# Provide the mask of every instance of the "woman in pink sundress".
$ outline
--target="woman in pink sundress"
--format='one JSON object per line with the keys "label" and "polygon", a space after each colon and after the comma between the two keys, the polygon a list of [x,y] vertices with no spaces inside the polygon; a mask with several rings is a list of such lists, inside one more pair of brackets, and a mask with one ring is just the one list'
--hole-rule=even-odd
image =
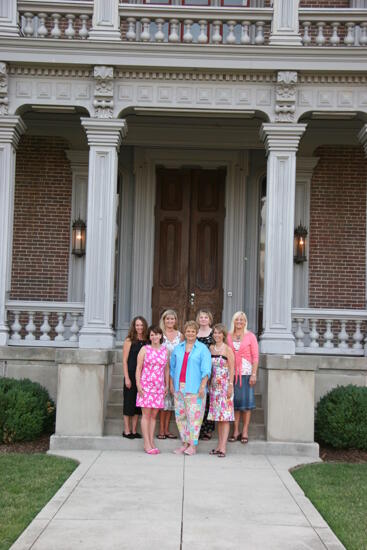
{"label": "woman in pink sundress", "polygon": [[229,433],[229,422],[234,420],[233,388],[234,370],[234,355],[232,350],[226,343],[227,330],[224,325],[218,324],[214,326],[213,333],[214,344],[210,346],[212,361],[212,372],[209,386],[210,398],[210,405],[209,409],[208,420],[212,420],[217,422],[218,436],[218,443],[217,448],[213,449],[210,454],[222,458],[226,456],[226,445]]}
{"label": "woman in pink sundress", "polygon": [[150,345],[146,345],[138,354],[136,376],[136,382],[138,393],[136,401],[137,407],[141,407],[142,413],[141,427],[144,439],[144,451],[149,454],[160,454],[154,443],[154,435],[157,415],[160,409],[164,409],[164,398],[168,391],[169,379],[168,353],[166,347],[162,345],[163,333],[159,326],[151,326],[148,330]]}

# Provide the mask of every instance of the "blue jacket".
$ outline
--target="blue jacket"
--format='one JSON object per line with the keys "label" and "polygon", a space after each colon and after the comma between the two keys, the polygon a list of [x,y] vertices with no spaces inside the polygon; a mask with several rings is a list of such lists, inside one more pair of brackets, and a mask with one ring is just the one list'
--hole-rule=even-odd
{"label": "blue jacket", "polygon": [[[206,376],[210,377],[211,371],[211,355],[207,347],[202,343],[196,340],[191,351],[188,359],[186,375],[185,393],[192,393],[197,394],[202,380]],[[171,355],[170,362],[170,376],[172,377],[175,391],[179,391],[179,381],[185,350],[186,342],[184,341],[175,347]]]}

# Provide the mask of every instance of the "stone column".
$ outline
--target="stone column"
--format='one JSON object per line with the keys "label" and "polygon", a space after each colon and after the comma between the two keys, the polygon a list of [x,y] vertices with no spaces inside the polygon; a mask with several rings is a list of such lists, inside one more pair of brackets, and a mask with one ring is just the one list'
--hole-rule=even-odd
{"label": "stone column", "polygon": [[93,21],[91,30],[89,34],[89,40],[121,40],[119,9],[119,0],[94,0]]}
{"label": "stone column", "polygon": [[0,37],[15,36],[19,36],[19,28],[17,22],[17,0],[2,0],[0,3]]}
{"label": "stone column", "polygon": [[271,33],[270,38],[270,45],[302,46],[302,41],[299,32],[299,16],[298,12],[299,6],[299,0],[273,0],[273,16]]}
{"label": "stone column", "polygon": [[117,196],[117,183],[118,151],[122,138],[126,135],[127,129],[125,120],[109,119],[96,119],[82,118],[81,121],[86,131],[90,150],[89,157],[87,231],[85,274],[85,304],[84,323],[80,333],[79,344],[80,348],[113,348],[115,343],[115,335],[112,327],[114,283],[115,242]]}
{"label": "stone column", "polygon": [[0,346],[7,346],[8,338],[8,331],[5,305],[10,290],[12,247],[13,219],[15,181],[16,151],[20,138],[26,127],[19,116],[6,116],[0,118]]}
{"label": "stone column", "polygon": [[264,330],[261,338],[260,347],[262,353],[295,354],[295,341],[292,333],[291,318],[293,266],[294,220],[296,169],[296,154],[299,142],[306,128],[305,124],[270,124],[262,124],[260,136],[265,143],[268,157],[267,166],[266,230],[264,292],[263,326]]}

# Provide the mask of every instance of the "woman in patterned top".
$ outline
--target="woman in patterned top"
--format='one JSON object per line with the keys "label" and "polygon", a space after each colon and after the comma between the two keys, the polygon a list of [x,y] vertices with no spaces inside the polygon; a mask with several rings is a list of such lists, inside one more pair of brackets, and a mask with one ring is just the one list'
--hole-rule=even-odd
{"label": "woman in patterned top", "polygon": [[[210,346],[214,343],[213,336],[213,331],[212,327],[213,321],[213,316],[211,312],[207,310],[201,310],[197,313],[196,320],[199,326],[199,330],[197,338],[200,342],[206,345],[209,350]],[[209,400],[209,394],[206,403],[206,407],[202,424],[200,434],[200,439],[207,441],[212,438],[212,433],[215,428],[215,422],[208,420],[208,415],[210,403]]]}

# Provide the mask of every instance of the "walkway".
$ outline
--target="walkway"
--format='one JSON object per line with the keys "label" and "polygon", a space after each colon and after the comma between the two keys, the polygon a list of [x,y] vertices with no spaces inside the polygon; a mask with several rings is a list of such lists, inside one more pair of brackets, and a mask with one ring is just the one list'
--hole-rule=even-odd
{"label": "walkway", "polygon": [[344,548],[289,474],[288,469],[296,464],[314,461],[303,457],[270,456],[230,454],[223,460],[200,452],[196,457],[180,457],[167,452],[154,457],[138,452],[94,451],[60,451],[54,454],[76,457],[81,463],[79,467],[13,546],[11,550],[249,550],[325,550],[339,550]]}

